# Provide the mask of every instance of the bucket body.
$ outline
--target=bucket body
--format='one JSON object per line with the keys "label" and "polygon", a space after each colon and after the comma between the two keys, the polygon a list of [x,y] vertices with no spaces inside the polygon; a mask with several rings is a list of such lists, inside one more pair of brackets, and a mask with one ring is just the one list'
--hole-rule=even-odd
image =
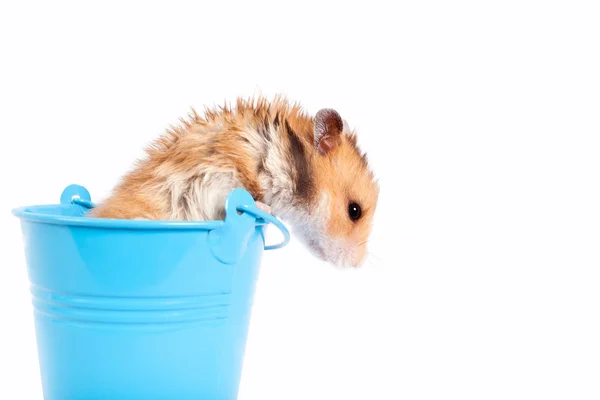
{"label": "bucket body", "polygon": [[251,207],[255,204],[245,191],[235,191],[228,199],[226,220],[199,223],[144,221],[98,220],[85,217],[86,207],[69,202],[61,205],[27,207],[15,211],[21,222],[34,307],[36,335],[44,395],[45,400],[97,399],[134,400],[236,399],[237,395],[254,293],[264,246],[264,224],[254,215],[235,212],[240,204]]}

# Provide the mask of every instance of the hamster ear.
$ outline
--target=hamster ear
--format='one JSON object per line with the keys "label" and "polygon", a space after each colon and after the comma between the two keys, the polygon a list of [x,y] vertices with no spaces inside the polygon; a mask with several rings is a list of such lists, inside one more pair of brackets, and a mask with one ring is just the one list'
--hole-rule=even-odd
{"label": "hamster ear", "polygon": [[321,109],[316,113],[314,120],[314,146],[321,155],[326,155],[341,143],[341,137],[344,127],[343,121],[340,115],[333,109]]}

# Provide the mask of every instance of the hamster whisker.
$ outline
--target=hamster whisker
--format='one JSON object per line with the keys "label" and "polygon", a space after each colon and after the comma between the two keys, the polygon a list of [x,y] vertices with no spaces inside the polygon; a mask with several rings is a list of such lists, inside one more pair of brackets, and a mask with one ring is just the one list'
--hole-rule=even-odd
{"label": "hamster whisker", "polygon": [[372,252],[370,251],[369,250],[368,255],[373,257],[381,261],[383,261],[383,259]]}
{"label": "hamster whisker", "polygon": [[371,266],[377,267],[378,265],[372,258],[368,257],[367,256],[366,262]]}
{"label": "hamster whisker", "polygon": [[379,268],[383,266],[384,262],[379,258],[373,255],[372,253],[368,252],[367,255],[364,260],[365,264],[371,267]]}

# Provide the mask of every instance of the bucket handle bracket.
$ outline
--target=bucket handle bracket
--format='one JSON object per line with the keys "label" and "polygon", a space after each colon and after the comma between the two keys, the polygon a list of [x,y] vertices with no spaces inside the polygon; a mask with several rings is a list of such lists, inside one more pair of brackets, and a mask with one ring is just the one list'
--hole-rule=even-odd
{"label": "bucket handle bracket", "polygon": [[88,190],[84,187],[80,185],[75,184],[71,184],[64,189],[61,195],[60,200],[60,204],[74,204],[90,209],[95,207],[94,203],[91,202],[91,196]]}

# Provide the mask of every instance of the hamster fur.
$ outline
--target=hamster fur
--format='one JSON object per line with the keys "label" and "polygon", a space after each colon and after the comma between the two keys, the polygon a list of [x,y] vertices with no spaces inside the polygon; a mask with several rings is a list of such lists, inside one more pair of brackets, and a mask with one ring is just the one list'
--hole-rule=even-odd
{"label": "hamster fur", "polygon": [[109,197],[89,213],[89,217],[104,218],[171,220],[203,220],[224,219],[224,200],[233,188],[241,187],[291,225],[295,235],[318,257],[338,266],[360,266],[367,253],[367,243],[378,198],[379,188],[369,167],[366,156],[358,147],[356,135],[334,109],[322,109],[312,118],[298,106],[279,96],[271,102],[261,97],[257,99],[238,99],[236,105],[206,109],[202,117],[194,111],[180,126],[169,130],[148,147],[146,158],[138,161],[133,170],[126,174]]}

